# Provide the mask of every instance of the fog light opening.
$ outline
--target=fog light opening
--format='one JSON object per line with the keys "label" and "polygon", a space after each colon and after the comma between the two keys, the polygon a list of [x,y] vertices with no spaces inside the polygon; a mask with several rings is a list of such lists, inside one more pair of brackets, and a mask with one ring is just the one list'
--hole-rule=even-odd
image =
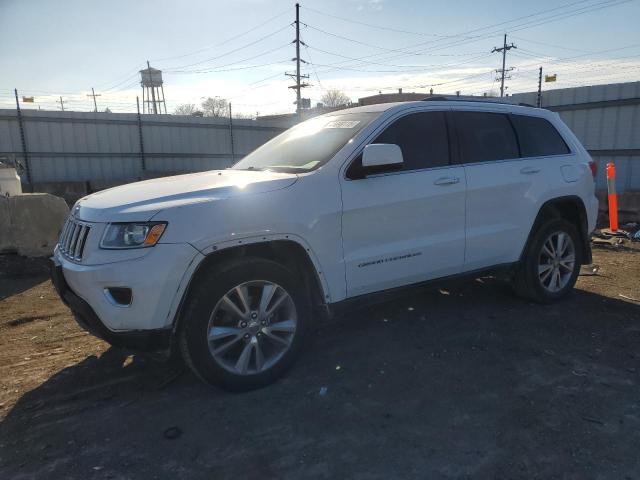
{"label": "fog light opening", "polygon": [[122,287],[108,287],[104,289],[105,295],[109,301],[113,304],[117,306],[124,307],[130,306],[132,302],[132,291],[130,288]]}

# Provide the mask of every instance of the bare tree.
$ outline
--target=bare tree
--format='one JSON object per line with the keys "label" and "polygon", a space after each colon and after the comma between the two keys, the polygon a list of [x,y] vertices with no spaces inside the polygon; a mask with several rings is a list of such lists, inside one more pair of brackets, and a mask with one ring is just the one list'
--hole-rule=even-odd
{"label": "bare tree", "polygon": [[256,117],[257,116],[253,114],[241,113],[235,113],[234,111],[233,116],[233,118],[238,119],[255,119]]}
{"label": "bare tree", "polygon": [[175,115],[192,115],[196,112],[196,108],[194,104],[179,104],[175,109],[173,113]]}
{"label": "bare tree", "polygon": [[201,108],[203,112],[204,116],[217,117],[224,117],[229,115],[229,104],[227,100],[222,98],[217,97],[213,98],[208,96],[201,104]]}
{"label": "bare tree", "polygon": [[323,104],[328,107],[336,107],[345,105],[350,103],[350,99],[343,91],[336,89],[330,89],[325,92],[321,98]]}

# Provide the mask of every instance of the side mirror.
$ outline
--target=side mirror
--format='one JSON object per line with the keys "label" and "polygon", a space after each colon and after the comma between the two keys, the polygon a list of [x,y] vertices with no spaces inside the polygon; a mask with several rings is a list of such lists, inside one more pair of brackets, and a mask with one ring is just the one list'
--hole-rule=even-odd
{"label": "side mirror", "polygon": [[371,167],[398,166],[402,165],[403,161],[403,157],[402,152],[399,146],[395,144],[370,144],[364,147],[362,158],[362,165],[365,169]]}

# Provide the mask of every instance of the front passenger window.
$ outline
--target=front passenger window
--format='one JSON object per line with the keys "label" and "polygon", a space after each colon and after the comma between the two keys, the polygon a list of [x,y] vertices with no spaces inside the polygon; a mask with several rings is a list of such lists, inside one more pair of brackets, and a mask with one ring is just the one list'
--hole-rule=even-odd
{"label": "front passenger window", "polygon": [[397,145],[402,149],[404,163],[403,170],[413,170],[445,166],[449,164],[448,138],[444,112],[422,112],[408,115],[397,120],[383,131],[372,143],[388,143]]}
{"label": "front passenger window", "polygon": [[[449,165],[448,132],[444,112],[422,112],[411,114],[398,119],[390,125],[370,143],[380,143],[395,144],[399,146],[403,155],[403,164],[401,170],[406,171],[445,166]],[[398,167],[394,166],[365,172],[362,166],[362,155],[359,155],[350,166],[346,174],[347,178],[354,179],[364,178],[366,174],[383,173],[391,171],[398,171]]]}

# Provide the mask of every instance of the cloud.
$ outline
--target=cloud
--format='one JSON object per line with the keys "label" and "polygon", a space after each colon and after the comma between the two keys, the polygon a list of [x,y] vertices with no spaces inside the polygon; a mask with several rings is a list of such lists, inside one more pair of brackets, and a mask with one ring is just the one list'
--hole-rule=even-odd
{"label": "cloud", "polygon": [[[332,77],[322,75],[319,82],[312,72],[310,80],[312,86],[303,90],[303,97],[311,99],[313,105],[318,102],[326,89],[341,89],[353,100],[380,92],[390,93],[402,88],[404,92],[419,92],[428,93],[431,87],[436,94],[455,94],[458,90],[464,95],[481,95],[486,92],[496,93],[500,89],[494,64],[485,62],[462,66],[436,69],[426,66],[424,72],[402,72],[381,74],[373,72],[334,72]],[[288,88],[293,82],[284,76],[285,66],[274,66],[264,71],[264,77],[274,77],[256,84],[254,77],[244,79],[236,75],[223,77],[218,74],[199,76],[166,76],[164,89],[169,113],[180,103],[201,104],[202,97],[219,96],[232,101],[234,112],[255,115],[258,111],[261,115],[294,112],[295,91]],[[632,56],[606,59],[582,58],[578,61],[559,60],[547,57],[518,57],[510,56],[509,65],[515,67],[506,83],[508,93],[537,91],[538,66],[543,64],[545,73],[558,75],[556,83],[543,84],[543,90],[572,87],[584,85],[636,81],[640,72],[640,60]],[[108,106],[114,112],[136,112],[136,96],[141,96],[141,88],[135,87],[122,91],[106,92],[95,91],[102,94],[97,100],[100,111]],[[85,90],[76,93],[63,95],[66,110],[92,111],[93,105]],[[25,104],[25,108],[59,109],[58,95],[52,93],[45,95],[35,95],[36,104]],[[0,98],[0,108],[15,109],[15,101],[8,95]],[[30,97],[31,92],[20,92]]]}
{"label": "cloud", "polygon": [[350,0],[351,3],[356,4],[356,10],[361,11],[367,10],[380,11],[383,9],[384,0]]}

